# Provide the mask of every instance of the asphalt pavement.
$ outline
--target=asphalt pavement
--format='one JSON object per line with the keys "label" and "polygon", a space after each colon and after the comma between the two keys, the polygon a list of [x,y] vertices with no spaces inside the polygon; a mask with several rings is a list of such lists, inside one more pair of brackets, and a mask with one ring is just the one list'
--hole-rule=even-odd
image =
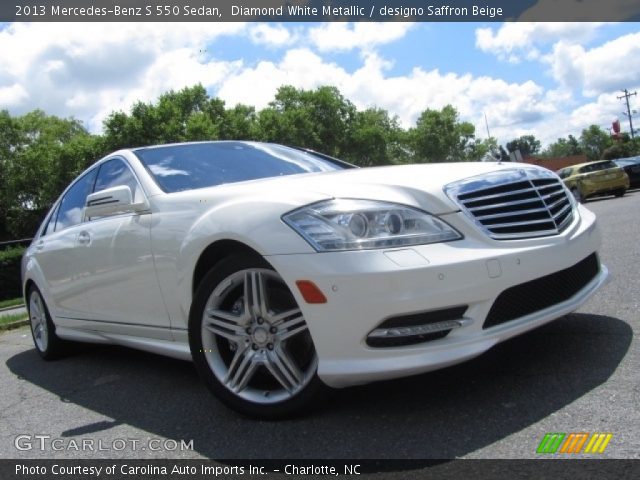
{"label": "asphalt pavement", "polygon": [[[612,432],[611,442],[598,458],[640,458],[640,313],[640,191],[622,197],[589,201],[586,206],[597,213],[603,234],[602,259],[612,271],[613,280],[576,313],[498,346],[472,361],[428,374],[337,391],[319,411],[295,420],[268,422],[245,419],[226,409],[207,391],[190,363],[117,347],[105,346],[83,346],[73,355],[55,362],[43,362],[34,351],[28,327],[0,334],[0,457],[7,458],[320,458],[389,458],[414,459],[485,458],[537,458],[536,449],[547,432]],[[108,448],[101,451],[68,450],[69,443],[86,439]],[[62,450],[55,450],[46,438],[42,450],[35,434],[61,440]],[[192,444],[193,450],[179,451],[169,439]],[[135,440],[138,446],[121,449],[121,440]]]}

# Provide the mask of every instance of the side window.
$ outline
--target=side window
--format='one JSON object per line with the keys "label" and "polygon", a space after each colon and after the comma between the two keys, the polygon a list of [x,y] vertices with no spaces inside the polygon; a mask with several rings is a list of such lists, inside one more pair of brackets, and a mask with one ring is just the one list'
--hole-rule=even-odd
{"label": "side window", "polygon": [[41,235],[39,236],[44,236],[55,231],[55,228],[56,218],[58,214],[60,204],[58,204],[55,209],[52,213],[48,220],[46,225],[42,231]]}
{"label": "side window", "polygon": [[57,231],[81,223],[83,218],[83,213],[87,195],[90,193],[93,187],[96,175],[96,169],[93,169],[78,180],[67,192],[62,200],[58,209],[57,219],[55,229]]}
{"label": "side window", "polygon": [[617,166],[614,162],[610,161],[606,162],[603,162],[599,164],[598,165],[598,170],[604,170],[614,168]]}
{"label": "side window", "polygon": [[126,163],[118,158],[114,158],[104,163],[100,166],[96,181],[94,192],[98,192],[111,187],[126,185],[131,189],[132,197],[134,202],[139,202],[143,200],[141,188],[132,172]]}

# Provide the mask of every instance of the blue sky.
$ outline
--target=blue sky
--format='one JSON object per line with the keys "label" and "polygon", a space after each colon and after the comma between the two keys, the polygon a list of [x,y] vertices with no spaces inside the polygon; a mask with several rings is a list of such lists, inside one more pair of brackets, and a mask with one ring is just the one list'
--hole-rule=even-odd
{"label": "blue sky", "polygon": [[[271,100],[278,87],[287,83],[303,89],[333,84],[359,108],[377,106],[387,109],[409,128],[423,110],[453,104],[462,118],[475,124],[478,137],[486,137],[484,117],[486,113],[492,133],[502,144],[522,134],[533,134],[546,143],[596,124],[606,128],[617,117],[624,121],[620,89],[640,89],[640,24],[636,23],[397,23],[319,24],[211,23],[193,24],[21,23],[0,25],[0,108],[19,114],[37,108],[56,115],[79,118],[91,131],[100,132],[104,117],[114,110],[128,110],[135,100],[154,101],[162,92],[199,83],[231,105],[243,103],[262,108]],[[633,96],[633,109],[639,102]]]}

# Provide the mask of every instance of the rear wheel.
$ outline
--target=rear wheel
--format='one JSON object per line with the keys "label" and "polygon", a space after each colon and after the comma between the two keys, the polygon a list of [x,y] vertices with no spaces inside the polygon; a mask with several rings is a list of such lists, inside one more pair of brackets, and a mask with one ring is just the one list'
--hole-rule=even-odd
{"label": "rear wheel", "polygon": [[55,330],[55,326],[52,321],[46,304],[38,288],[34,286],[29,289],[27,305],[31,328],[32,336],[36,350],[40,356],[46,360],[51,360],[56,359],[64,355],[66,351],[67,344],[56,335]]}
{"label": "rear wheel", "polygon": [[626,189],[624,188],[622,188],[615,191],[614,194],[617,197],[621,197],[625,195],[626,193]]}
{"label": "rear wheel", "polygon": [[205,277],[196,293],[190,315],[189,332],[191,352],[198,371],[211,391],[227,406],[245,415],[263,418],[277,418],[291,416],[302,411],[317,401],[326,388],[317,376],[318,358],[304,317],[289,289],[280,276],[259,256],[234,255],[220,262]]}

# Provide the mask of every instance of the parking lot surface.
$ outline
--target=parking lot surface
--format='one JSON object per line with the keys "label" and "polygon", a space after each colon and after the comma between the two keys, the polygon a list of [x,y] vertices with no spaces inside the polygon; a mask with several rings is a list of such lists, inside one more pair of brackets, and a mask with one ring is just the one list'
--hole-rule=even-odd
{"label": "parking lot surface", "polygon": [[[0,457],[7,458],[317,458],[439,459],[458,458],[535,458],[541,440],[547,432],[612,432],[611,442],[598,458],[640,458],[640,312],[640,191],[622,197],[589,201],[586,206],[597,213],[603,235],[602,258],[612,272],[612,281],[576,313],[498,346],[470,362],[420,376],[337,391],[321,409],[295,421],[265,422],[245,419],[225,408],[206,390],[189,363],[117,347],[83,346],[76,354],[55,362],[43,362],[34,351],[27,327],[0,334]],[[86,439],[93,443],[94,449],[69,449],[69,445]],[[53,449],[49,439],[63,439],[56,444],[59,449]],[[47,437],[42,448],[36,434]],[[181,449],[180,440],[193,448]]]}

